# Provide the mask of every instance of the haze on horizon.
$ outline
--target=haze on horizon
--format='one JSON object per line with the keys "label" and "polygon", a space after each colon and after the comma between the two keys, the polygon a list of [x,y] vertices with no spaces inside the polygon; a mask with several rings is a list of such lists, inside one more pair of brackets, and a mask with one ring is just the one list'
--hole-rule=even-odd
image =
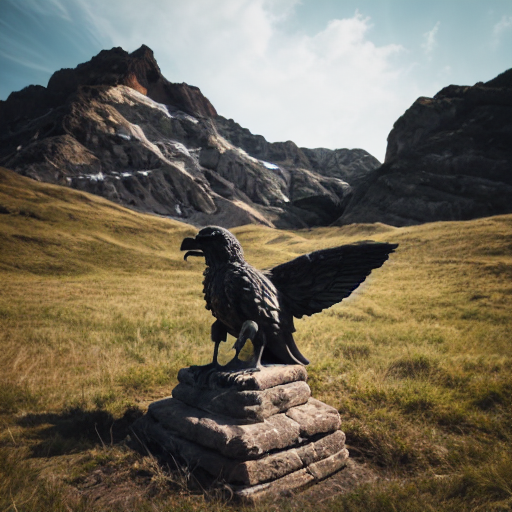
{"label": "haze on horizon", "polygon": [[508,0],[434,0],[427,2],[404,0],[200,0],[185,2],[178,0],[149,0],[143,5],[131,0],[1,0],[0,8],[0,99],[31,84],[46,85],[54,71],[88,61],[101,50],[119,46],[130,52],[145,44],[152,49],[164,76],[172,82],[184,82],[198,87],[220,113],[272,142],[290,140],[304,147],[363,148],[383,162],[387,136],[395,121],[420,96],[432,96],[448,84],[471,85],[480,81],[487,81],[511,67],[512,43],[512,2]]}

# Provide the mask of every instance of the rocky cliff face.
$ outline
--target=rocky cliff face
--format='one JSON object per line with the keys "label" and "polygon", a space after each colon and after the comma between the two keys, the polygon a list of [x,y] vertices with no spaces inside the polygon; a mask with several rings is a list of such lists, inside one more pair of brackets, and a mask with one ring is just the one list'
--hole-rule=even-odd
{"label": "rocky cliff face", "polygon": [[432,98],[420,98],[398,119],[389,135],[386,157],[383,165],[370,173],[351,199],[338,224],[347,224],[357,222],[380,222],[400,226],[440,220],[463,220],[512,212],[512,68],[487,83],[479,83],[471,87],[449,85]]}
{"label": "rocky cliff face", "polygon": [[150,49],[144,46],[130,54],[119,48],[101,52],[96,57],[74,69],[59,70],[51,78],[47,87],[32,86],[10,95],[7,101],[0,103],[0,164],[35,179],[69,186],[98,194],[121,204],[140,210],[173,217],[198,225],[215,223],[226,227],[255,222],[277,227],[292,228],[328,224],[340,216],[359,181],[380,163],[363,150],[335,150],[298,148],[293,142],[272,143],[217,115],[215,109],[196,87],[171,83],[163,77]]}

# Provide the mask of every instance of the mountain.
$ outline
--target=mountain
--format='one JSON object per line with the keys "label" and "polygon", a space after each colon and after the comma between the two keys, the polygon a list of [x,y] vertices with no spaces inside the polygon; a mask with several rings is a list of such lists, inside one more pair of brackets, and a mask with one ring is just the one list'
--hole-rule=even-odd
{"label": "mountain", "polygon": [[468,86],[449,85],[432,98],[421,97],[398,119],[388,137],[388,145],[384,164],[367,175],[364,183],[358,188],[337,224],[380,222],[397,226],[402,226],[442,220],[464,220],[512,212],[512,68],[489,82]]}
{"label": "mountain", "polygon": [[364,150],[299,148],[293,142],[269,143],[264,138],[217,114],[215,108],[197,87],[169,82],[162,74],[151,50],[143,46],[131,54],[118,47],[105,51],[73,69],[61,69],[51,77],[47,87],[31,86],[11,94],[6,101],[0,101],[0,164],[21,174],[40,181],[58,184],[93,193],[137,210],[172,217],[196,225],[215,224],[227,227],[255,223],[282,228],[296,228],[330,224],[340,216],[354,191],[368,173],[380,166],[379,162]]}

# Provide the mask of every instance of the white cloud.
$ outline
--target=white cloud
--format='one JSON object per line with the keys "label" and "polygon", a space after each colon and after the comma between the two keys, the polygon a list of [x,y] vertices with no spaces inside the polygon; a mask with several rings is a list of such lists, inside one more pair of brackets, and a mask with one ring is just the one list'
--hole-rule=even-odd
{"label": "white cloud", "polygon": [[504,15],[501,19],[493,28],[493,32],[494,36],[498,37],[504,32],[511,29],[512,27],[512,16],[508,16]]}
{"label": "white cloud", "polygon": [[200,87],[221,115],[232,118],[255,133],[260,133],[271,141],[292,140],[302,147],[361,147],[383,160],[387,136],[394,122],[419,95],[417,90],[403,86],[402,78],[407,71],[396,64],[396,59],[405,49],[393,44],[378,46],[370,40],[371,21],[357,13],[351,18],[331,20],[322,30],[312,36],[284,31],[281,23],[292,13],[297,0],[195,0],[191,2],[155,0],[146,2],[142,8],[139,0],[76,0],[87,13],[91,31],[111,40],[109,44],[133,51],[144,43],[152,49],[165,77],[174,82],[185,82]]}
{"label": "white cloud", "polygon": [[507,31],[510,31],[512,28],[512,16],[503,15],[499,22],[494,25],[492,35],[491,43],[491,47],[496,50],[500,45],[502,39]]}
{"label": "white cloud", "polygon": [[432,29],[424,34],[423,33],[424,42],[421,46],[426,56],[431,59],[434,51],[437,46],[437,35],[440,25],[439,20]]}
{"label": "white cloud", "polygon": [[56,70],[51,68],[37,44],[37,42],[31,34],[12,26],[4,20],[0,19],[0,58],[6,59],[17,64],[33,70],[40,71],[49,75]]}
{"label": "white cloud", "polygon": [[15,56],[1,50],[0,51],[0,56],[4,58],[33,70],[40,71],[49,74],[53,73],[55,70],[50,69],[48,65],[41,64],[36,60],[25,58],[21,55],[17,55]]}
{"label": "white cloud", "polygon": [[39,16],[55,16],[59,18],[63,19],[67,21],[71,21],[71,17],[68,12],[67,8],[65,4],[62,0],[45,0],[43,3],[39,0],[24,0],[24,4],[22,8],[27,12],[31,11],[35,13]]}

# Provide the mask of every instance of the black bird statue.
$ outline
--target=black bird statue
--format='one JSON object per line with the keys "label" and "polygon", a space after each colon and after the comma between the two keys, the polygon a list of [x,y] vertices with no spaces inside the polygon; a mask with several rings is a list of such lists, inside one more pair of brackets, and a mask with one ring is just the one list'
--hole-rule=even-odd
{"label": "black bird statue", "polygon": [[[184,238],[180,250],[186,251],[185,260],[190,256],[204,256],[206,264],[204,273],[203,290],[207,308],[216,319],[211,328],[211,337],[215,345],[212,363],[202,368],[207,369],[237,370],[246,368],[259,369],[264,364],[309,364],[308,360],[301,354],[293,339],[294,325],[293,317],[299,318],[319,312],[339,302],[350,295],[365,279],[373,269],[381,267],[398,245],[389,243],[361,242],[312,252],[263,272],[256,269],[245,261],[241,245],[232,233],[222,227],[210,226],[200,230],[195,238]],[[217,362],[219,343],[227,340],[227,332],[237,339],[234,346],[237,355],[224,367]],[[253,358],[247,363],[239,359],[239,354],[248,339],[252,341],[254,348]]]}

